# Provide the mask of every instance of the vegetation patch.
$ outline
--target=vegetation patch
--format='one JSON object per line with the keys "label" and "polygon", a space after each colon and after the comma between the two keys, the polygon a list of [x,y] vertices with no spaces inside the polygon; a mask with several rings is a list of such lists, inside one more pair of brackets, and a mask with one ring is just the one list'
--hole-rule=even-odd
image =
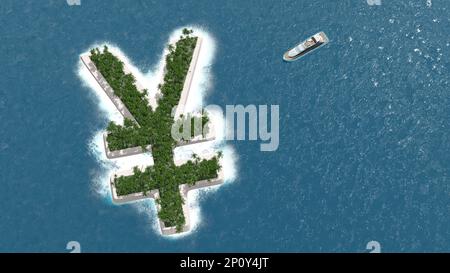
{"label": "vegetation patch", "polygon": [[[124,64],[105,47],[101,51],[97,48],[91,50],[91,59],[106,80],[134,117],[136,122],[126,119],[123,126],[110,122],[107,128],[107,138],[108,146],[111,151],[140,146],[144,148],[148,145],[152,145],[152,153],[155,164],[142,171],[134,167],[134,175],[123,177],[115,177],[114,181],[118,195],[125,195],[140,192],[146,193],[151,190],[158,189],[160,193],[160,198],[157,202],[161,205],[159,216],[166,226],[176,226],[177,231],[181,231],[185,221],[182,209],[183,201],[179,191],[179,185],[186,183],[192,185],[201,180],[208,180],[216,178],[220,169],[219,160],[221,153],[208,160],[200,160],[197,156],[180,166],[175,166],[173,159],[173,150],[178,142],[171,137],[171,129],[174,122],[172,115],[172,109],[178,104],[192,57],[198,38],[191,36],[192,30],[184,29],[181,38],[173,45],[169,45],[169,52],[166,58],[166,68],[163,84],[159,86],[162,96],[158,101],[158,107],[154,110],[150,107],[146,96],[148,90],[139,91],[135,85],[136,81],[132,74],[125,74],[123,70]],[[191,138],[201,134],[206,134],[204,130],[199,130],[198,126],[207,127],[208,118],[205,114],[199,117],[189,115],[176,121],[182,123],[186,119],[191,119]]]}

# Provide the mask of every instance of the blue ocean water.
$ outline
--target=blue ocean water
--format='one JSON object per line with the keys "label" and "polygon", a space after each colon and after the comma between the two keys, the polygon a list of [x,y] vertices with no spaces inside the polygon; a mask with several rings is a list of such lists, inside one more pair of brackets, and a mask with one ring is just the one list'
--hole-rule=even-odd
{"label": "blue ocean water", "polygon": [[[381,5],[369,6],[366,0],[266,1],[131,1],[97,1],[81,0],[81,6],[68,6],[64,0],[24,1],[3,0],[0,5],[0,235],[0,251],[64,252],[68,241],[79,241],[83,252],[116,252],[120,251],[157,252],[254,252],[364,252],[368,241],[377,240],[385,252],[450,251],[450,109],[449,82],[450,57],[449,16],[450,2],[443,0],[382,1]],[[87,87],[83,86],[77,74],[78,55],[96,41],[109,41],[119,46],[141,70],[149,70],[158,60],[168,36],[174,29],[191,24],[201,26],[214,36],[218,51],[212,68],[213,86],[206,101],[215,104],[278,104],[280,108],[280,146],[276,152],[259,152],[259,142],[231,142],[239,157],[238,179],[201,199],[202,224],[192,235],[176,240],[160,237],[149,225],[148,217],[129,206],[113,206],[94,191],[92,178],[103,171],[87,146],[93,134],[107,124]],[[324,30],[331,40],[330,44],[295,63],[283,63],[281,57],[285,50],[312,34]]]}

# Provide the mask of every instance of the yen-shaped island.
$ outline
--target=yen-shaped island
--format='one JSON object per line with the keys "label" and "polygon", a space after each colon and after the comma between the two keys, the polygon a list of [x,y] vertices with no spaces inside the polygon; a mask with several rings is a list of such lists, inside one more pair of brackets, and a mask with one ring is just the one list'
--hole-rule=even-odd
{"label": "yen-shaped island", "polygon": [[83,63],[124,118],[123,124],[109,123],[103,138],[106,156],[111,159],[151,152],[154,161],[152,165],[136,167],[132,169],[114,173],[109,180],[113,203],[120,204],[153,197],[156,204],[161,232],[166,236],[190,230],[187,194],[189,190],[221,184],[224,180],[221,165],[222,152],[208,152],[197,154],[186,160],[174,160],[174,151],[176,147],[214,140],[214,126],[209,119],[208,112],[186,113],[185,108],[202,43],[202,38],[197,36],[189,29],[183,29],[182,34],[175,43],[168,46],[168,52],[166,56],[163,78],[156,91],[157,96],[149,98],[148,91],[134,77],[125,63],[117,56],[110,52],[107,46],[93,49],[80,57]]}

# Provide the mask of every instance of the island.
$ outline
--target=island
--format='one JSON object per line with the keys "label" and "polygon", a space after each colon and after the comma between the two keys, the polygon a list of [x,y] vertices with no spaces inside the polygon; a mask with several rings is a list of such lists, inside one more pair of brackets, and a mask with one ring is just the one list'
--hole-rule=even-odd
{"label": "island", "polygon": [[[110,122],[104,135],[105,153],[108,158],[114,158],[134,155],[151,151],[155,163],[147,166],[135,166],[133,169],[115,173],[110,177],[111,195],[114,203],[121,204],[152,197],[156,204],[161,232],[166,236],[190,230],[187,195],[190,190],[217,185],[223,183],[223,174],[220,161],[222,152],[195,154],[188,160],[174,160],[174,147],[214,140],[214,130],[210,130],[210,121],[206,112],[197,113],[185,113],[185,108],[202,43],[201,37],[194,36],[193,31],[185,28],[176,43],[168,45],[168,53],[165,57],[165,66],[163,80],[158,86],[153,102],[148,99],[148,90],[143,88],[120,58],[111,53],[107,46],[92,49],[89,53],[81,55],[81,60],[109,98],[124,117],[124,124],[120,125]],[[181,139],[174,139],[171,133],[172,127],[177,124],[180,130],[186,130],[184,124],[189,124],[189,137]]]}

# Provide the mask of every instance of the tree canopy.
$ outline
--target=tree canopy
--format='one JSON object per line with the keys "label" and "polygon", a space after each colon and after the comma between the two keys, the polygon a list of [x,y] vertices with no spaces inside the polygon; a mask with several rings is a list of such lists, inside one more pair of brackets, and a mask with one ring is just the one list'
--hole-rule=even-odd
{"label": "tree canopy", "polygon": [[[146,193],[151,190],[158,189],[160,193],[159,202],[161,209],[158,215],[166,226],[175,226],[179,232],[185,223],[182,207],[183,201],[179,191],[179,185],[185,183],[192,185],[201,180],[208,180],[216,178],[220,169],[219,160],[221,153],[208,160],[196,157],[181,166],[176,166],[173,161],[173,150],[178,142],[171,137],[171,129],[174,122],[172,115],[172,109],[178,104],[186,77],[197,41],[197,37],[191,36],[192,30],[184,29],[183,34],[174,45],[169,45],[169,52],[166,57],[166,68],[163,83],[158,86],[163,96],[158,99],[158,107],[152,110],[146,97],[147,90],[140,92],[136,86],[136,81],[133,75],[124,73],[124,65],[122,61],[111,53],[106,45],[101,51],[97,48],[91,50],[91,59],[99,71],[128,109],[137,122],[126,119],[123,126],[110,122],[107,128],[107,142],[110,150],[118,150],[132,147],[152,145],[152,153],[155,164],[141,171],[136,167],[132,176],[115,177],[114,181],[118,196],[141,192]],[[202,115],[200,123],[194,121],[200,117],[189,116],[183,118],[191,118],[191,137],[205,132],[194,127],[197,124],[205,125],[208,121],[207,115]],[[184,122],[180,120],[175,122]]]}

